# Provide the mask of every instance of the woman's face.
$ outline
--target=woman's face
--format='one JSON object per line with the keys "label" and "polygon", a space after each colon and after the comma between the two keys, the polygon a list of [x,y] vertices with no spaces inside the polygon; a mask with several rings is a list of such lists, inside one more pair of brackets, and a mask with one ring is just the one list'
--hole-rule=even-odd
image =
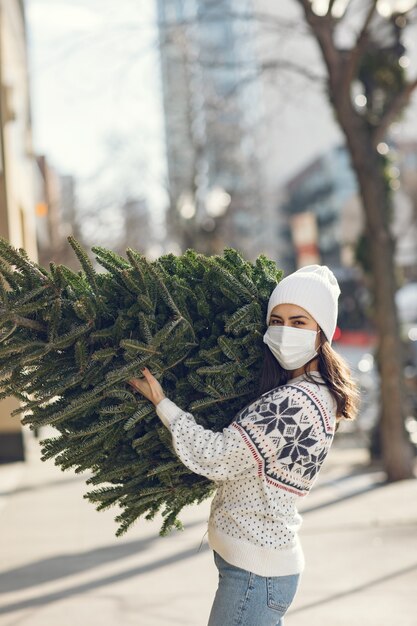
{"label": "woman's face", "polygon": [[269,326],[290,326],[295,328],[299,328],[318,331],[319,327],[317,323],[311,315],[303,308],[293,304],[279,304],[272,309],[269,321]]}

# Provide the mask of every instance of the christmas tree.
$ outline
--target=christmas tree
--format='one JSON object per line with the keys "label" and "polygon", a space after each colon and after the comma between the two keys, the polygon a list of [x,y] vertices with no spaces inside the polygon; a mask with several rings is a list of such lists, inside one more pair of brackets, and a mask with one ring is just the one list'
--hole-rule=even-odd
{"label": "christmas tree", "polygon": [[100,271],[96,270],[86,253],[73,238],[70,242],[83,268],[77,273],[62,265],[51,264],[48,270],[30,260],[24,250],[15,250],[6,240],[0,240],[0,361],[1,399],[14,394],[22,406],[15,412],[34,431],[45,425],[53,425],[58,435],[41,441],[43,460],[52,459],[62,470],[89,471],[88,484],[95,488],[84,495],[101,510],[117,504],[120,508],[117,535],[121,535],[141,516],[151,520],[159,510],[164,518],[160,534],[165,534],[173,527],[182,527],[177,515],[185,505],[202,501],[213,493],[215,484],[189,471],[176,457],[169,432],[161,423],[152,404],[132,390],[128,383],[146,365],[159,380],[168,396],[184,409],[192,413],[199,424],[216,432],[228,425],[238,410],[255,397],[262,358],[262,339],[268,297],[281,276],[274,262],[261,255],[254,263],[247,262],[234,249],[226,249],[222,255],[208,257],[189,250],[180,256],[165,255],[152,262],[133,250],[128,249],[125,258],[100,247],[93,248]]}

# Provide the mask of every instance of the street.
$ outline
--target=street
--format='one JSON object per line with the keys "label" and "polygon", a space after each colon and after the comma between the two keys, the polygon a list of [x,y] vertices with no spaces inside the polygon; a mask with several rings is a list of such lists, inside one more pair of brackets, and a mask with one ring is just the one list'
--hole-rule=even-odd
{"label": "street", "polygon": [[[88,489],[83,476],[61,471],[50,462],[40,462],[39,443],[26,432],[27,462],[0,466],[0,535],[1,539],[0,586],[0,626],[170,626],[205,626],[217,583],[217,573],[205,535],[210,502],[186,509],[181,517],[186,528],[165,538],[158,537],[160,518],[152,522],[140,521],[121,539],[114,538],[116,509],[98,513],[82,496]],[[384,486],[382,471],[366,467],[366,451],[345,446],[342,439],[335,443],[313,490],[300,507],[304,520],[301,533],[307,564],[296,599],[286,617],[284,626],[379,626],[383,623],[405,626],[417,626],[414,597],[417,584],[417,482],[413,480]]]}

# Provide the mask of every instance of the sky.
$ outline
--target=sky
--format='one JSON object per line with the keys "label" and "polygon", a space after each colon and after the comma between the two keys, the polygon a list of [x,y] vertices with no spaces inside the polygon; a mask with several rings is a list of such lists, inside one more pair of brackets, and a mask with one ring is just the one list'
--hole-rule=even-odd
{"label": "sky", "polygon": [[[46,156],[61,173],[74,175],[78,182],[78,193],[83,206],[102,206],[101,216],[106,230],[115,233],[121,223],[115,206],[126,197],[145,195],[155,219],[156,229],[162,229],[163,212],[167,204],[164,135],[159,58],[155,20],[156,0],[26,0],[26,14],[28,27],[31,92],[35,151]],[[273,155],[273,175],[281,183],[328,147],[340,141],[340,135],[322,91],[312,86],[304,89],[296,79],[292,90],[286,85],[272,110],[271,133],[275,133],[277,148]],[[417,137],[417,93],[412,105],[395,129],[397,136],[404,138]],[[409,40],[412,65],[417,68],[417,40]],[[289,34],[288,45],[295,40]],[[93,237],[96,224],[91,223]]]}
{"label": "sky", "polygon": [[34,145],[37,153],[46,154],[50,162],[61,173],[76,176],[78,183],[78,193],[83,204],[102,203],[107,206],[129,196],[146,195],[153,211],[161,215],[166,203],[166,169],[164,149],[164,134],[158,51],[153,0],[141,0],[139,12],[137,0],[26,0]]}

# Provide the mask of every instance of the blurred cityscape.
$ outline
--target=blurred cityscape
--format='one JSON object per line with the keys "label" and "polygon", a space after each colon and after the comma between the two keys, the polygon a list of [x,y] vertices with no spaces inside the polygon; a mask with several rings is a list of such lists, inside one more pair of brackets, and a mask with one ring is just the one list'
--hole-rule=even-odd
{"label": "blurred cityscape", "polygon": [[[361,388],[359,419],[342,423],[313,493],[299,507],[305,522],[302,539],[308,563],[300,592],[289,611],[288,623],[297,626],[378,626],[382,623],[415,626],[417,483],[411,477],[417,458],[417,0],[122,0],[0,0],[0,234],[44,267],[51,263],[80,268],[66,237],[72,235],[89,251],[94,244],[107,247],[122,255],[129,246],[151,259],[193,248],[207,255],[220,254],[226,246],[238,249],[249,261],[265,254],[287,273],[310,263],[327,264],[336,274],[342,290],[333,347],[347,360]],[[56,434],[51,425],[34,434],[13,415],[18,399],[0,399],[0,624],[36,626],[114,624],[204,626],[218,580],[205,540],[209,500],[181,511],[185,532],[158,538],[162,517],[140,522],[124,537],[115,539],[114,509],[97,513],[85,499],[86,475],[60,471],[51,461],[41,462],[39,439]],[[382,383],[372,275],[369,250],[374,233],[366,221],[363,200],[349,145],[337,123],[324,65],[301,6],[337,22],[349,4],[348,26],[338,34],[338,49],[348,53],[354,36],[369,45],[371,61],[349,94],[358,112],[369,111],[369,127],[407,74],[416,88],[402,115],[390,119],[389,129],[373,147],[383,161],[396,282],[394,328],[399,330],[402,350],[401,411],[391,411],[392,427],[398,415],[402,441],[388,438],[385,455],[403,459],[411,449],[411,471],[390,481],[381,451]],[[364,17],[371,39],[359,35]],[[403,16],[413,8],[412,20]]]}
{"label": "blurred cityscape", "polygon": [[[252,261],[261,253],[271,258],[287,273],[309,263],[329,264],[342,285],[339,322],[334,346],[348,359],[363,388],[361,417],[351,428],[367,439],[378,418],[378,376],[375,364],[375,332],[369,313],[371,303],[366,264],[366,244],[361,200],[347,150],[341,140],[323,148],[307,163],[301,157],[298,169],[283,182],[278,179],[275,163],[281,150],[279,121],[275,122],[277,80],[285,90],[285,79],[276,78],[280,67],[268,72],[268,34],[272,30],[274,17],[283,18],[273,1],[229,0],[213,4],[212,0],[157,0],[155,4],[166,146],[166,205],[163,219],[156,222],[151,200],[144,194],[121,191],[115,178],[113,193],[106,188],[88,205],[80,201],[77,176],[59,170],[46,154],[37,154],[33,144],[27,26],[23,1],[11,0],[1,3],[0,44],[0,82],[1,86],[0,131],[2,174],[0,181],[0,233],[43,265],[53,262],[78,267],[65,238],[72,234],[86,247],[103,241],[120,254],[129,246],[151,257],[170,252],[178,254],[190,247],[207,254],[220,254],[225,247],[234,247]],[[396,243],[395,263],[399,287],[396,297],[406,358],[403,368],[410,398],[408,424],[410,438],[417,444],[417,137],[396,137],[394,132],[391,138],[377,147],[381,155],[388,155],[393,205],[391,228]],[[24,452],[18,421],[9,419],[16,400],[1,401],[0,426],[4,443],[3,461],[18,459]],[[106,227],[106,210],[117,210],[117,228]],[[285,29],[285,20],[281,19],[280,28]]]}

